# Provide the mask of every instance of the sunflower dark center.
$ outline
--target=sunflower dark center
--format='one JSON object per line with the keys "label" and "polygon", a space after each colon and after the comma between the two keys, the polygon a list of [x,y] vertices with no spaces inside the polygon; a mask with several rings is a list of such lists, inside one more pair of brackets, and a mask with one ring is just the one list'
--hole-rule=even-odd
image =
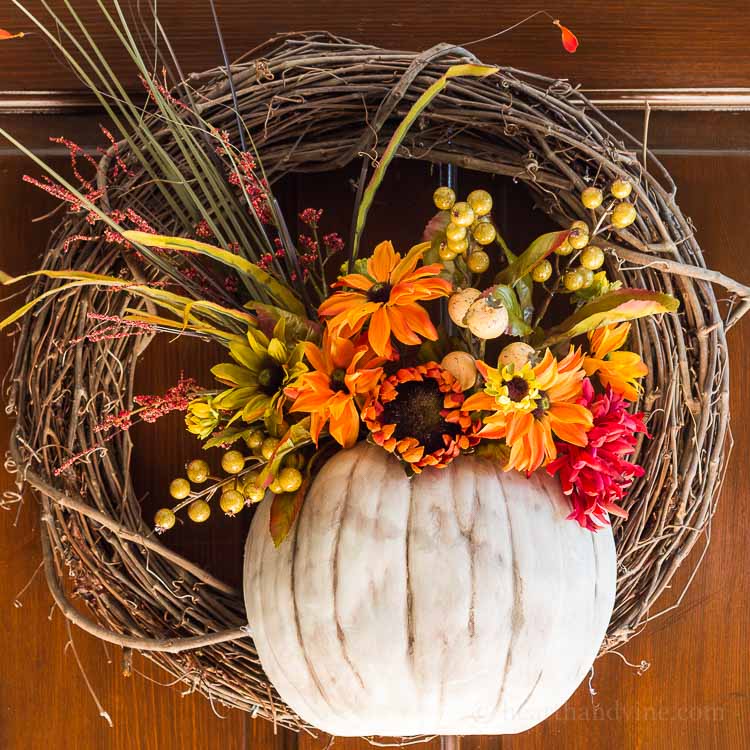
{"label": "sunflower dark center", "polygon": [[346,371],[340,368],[333,370],[330,376],[330,387],[332,391],[337,392],[348,390],[345,381]]}
{"label": "sunflower dark center", "polygon": [[399,385],[397,397],[385,405],[382,417],[383,424],[396,424],[394,435],[398,441],[413,436],[425,449],[425,453],[431,453],[445,446],[443,435],[447,434],[453,437],[458,434],[460,428],[456,425],[448,422],[439,413],[444,407],[443,401],[444,397],[435,380],[428,379],[424,381],[410,381]]}
{"label": "sunflower dark center", "polygon": [[390,299],[391,285],[386,282],[378,282],[373,284],[367,292],[367,297],[369,301],[379,303],[385,303]]}
{"label": "sunflower dark center", "polygon": [[516,402],[521,401],[529,394],[529,386],[528,381],[521,377],[515,375],[507,384],[508,396],[511,400]]}
{"label": "sunflower dark center", "polygon": [[272,396],[278,392],[283,382],[284,376],[283,368],[277,363],[272,361],[267,363],[260,371],[258,375],[258,380],[259,388],[265,395]]}
{"label": "sunflower dark center", "polygon": [[540,391],[539,396],[536,400],[536,408],[531,412],[533,417],[538,420],[541,419],[549,408],[550,404],[549,399],[544,391]]}

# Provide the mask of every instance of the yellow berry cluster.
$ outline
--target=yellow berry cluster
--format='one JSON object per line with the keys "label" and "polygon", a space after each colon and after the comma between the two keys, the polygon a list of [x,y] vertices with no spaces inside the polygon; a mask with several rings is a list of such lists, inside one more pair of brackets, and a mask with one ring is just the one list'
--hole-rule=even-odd
{"label": "yellow berry cluster", "polygon": [[479,274],[484,273],[490,266],[490,257],[483,248],[494,242],[497,236],[497,231],[490,215],[493,205],[492,196],[486,190],[474,190],[467,196],[466,200],[457,202],[455,191],[446,185],[435,189],[433,196],[434,205],[440,210],[451,212],[449,222],[445,229],[445,238],[439,249],[439,255],[442,261],[452,261],[459,255],[466,256],[467,266],[472,273]]}
{"label": "yellow berry cluster", "polygon": [[[577,267],[569,266],[562,278],[563,287],[567,290],[573,292],[588,288],[594,283],[594,272],[602,267],[605,259],[604,251],[596,245],[590,244],[590,233],[588,225],[582,221],[574,221],[570,227],[568,237],[554,252],[559,256],[566,257],[571,255],[575,251],[579,251],[577,257],[581,264]],[[535,265],[531,271],[532,280],[543,284],[551,278],[553,270],[550,260],[544,259]]]}
{"label": "yellow berry cluster", "polygon": [[[253,455],[247,456],[237,448],[226,451],[221,458],[221,467],[228,476],[215,480],[209,487],[194,492],[192,485],[203,485],[212,477],[209,465],[204,459],[194,459],[186,465],[186,477],[178,477],[172,480],[169,487],[170,496],[179,503],[173,508],[162,508],[157,511],[154,518],[155,529],[159,532],[167,531],[175,525],[177,512],[186,505],[188,517],[195,523],[205,522],[211,515],[211,507],[208,501],[215,492],[220,491],[219,506],[227,516],[237,515],[245,506],[260,502],[265,497],[266,489],[259,483],[263,465],[272,458],[280,442],[278,438],[268,435],[259,429],[251,432],[245,441]],[[284,458],[281,469],[268,488],[272,494],[294,492],[300,488],[303,478],[300,470],[304,464],[304,458],[298,454],[290,454]]]}
{"label": "yellow berry cluster", "polygon": [[[637,217],[637,212],[633,204],[627,200],[632,192],[632,185],[628,180],[616,179],[610,184],[610,193],[616,201],[611,208],[611,215],[610,219],[613,226],[618,229],[624,229],[633,223]],[[601,207],[605,197],[602,189],[595,187],[587,187],[581,193],[581,201],[585,208],[594,209]]]}

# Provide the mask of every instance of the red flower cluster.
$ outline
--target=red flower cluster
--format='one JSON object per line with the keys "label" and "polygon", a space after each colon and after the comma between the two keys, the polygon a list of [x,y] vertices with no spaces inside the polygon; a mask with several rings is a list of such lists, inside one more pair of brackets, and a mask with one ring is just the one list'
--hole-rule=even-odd
{"label": "red flower cluster", "polygon": [[588,443],[584,448],[556,440],[558,457],[546,467],[551,476],[559,472],[563,491],[570,499],[573,508],[569,518],[576,520],[581,526],[593,531],[609,523],[607,512],[626,518],[626,513],[618,504],[635,478],[643,475],[643,468],[627,461],[625,457],[634,453],[638,432],[648,435],[642,413],[630,414],[627,409],[628,401],[608,387],[605,393],[596,395],[590,381],[586,378],[583,383],[583,393],[579,403],[589,409],[593,417],[593,425],[588,434]]}
{"label": "red flower cluster", "polygon": [[328,255],[333,255],[342,251],[344,247],[344,242],[341,236],[336,232],[325,234],[322,239],[324,247],[325,247]]}
{"label": "red flower cluster", "polygon": [[70,346],[86,341],[97,342],[121,339],[131,336],[152,333],[156,332],[156,327],[152,324],[142,321],[126,319],[121,317],[89,312],[87,318],[102,324],[94,327],[91,331],[80,337],[72,339],[69,343]]}
{"label": "red flower cluster", "polygon": [[303,224],[307,225],[310,229],[317,229],[319,225],[323,212],[322,209],[307,208],[299,213],[299,218]]}
{"label": "red flower cluster", "polygon": [[[270,192],[266,180],[255,173],[256,163],[251,154],[244,152],[239,155],[236,168],[228,174],[228,181],[231,185],[241,187],[255,214],[261,223],[269,225],[274,221],[269,200]],[[225,152],[228,152],[228,147],[224,147]]]}
{"label": "red flower cluster", "polygon": [[143,422],[154,422],[162,416],[173,411],[186,411],[191,399],[195,397],[202,390],[193,378],[185,378],[181,376],[177,384],[169,389],[165,394],[160,396],[150,395],[139,395],[134,397],[134,402],[141,408],[136,410]]}

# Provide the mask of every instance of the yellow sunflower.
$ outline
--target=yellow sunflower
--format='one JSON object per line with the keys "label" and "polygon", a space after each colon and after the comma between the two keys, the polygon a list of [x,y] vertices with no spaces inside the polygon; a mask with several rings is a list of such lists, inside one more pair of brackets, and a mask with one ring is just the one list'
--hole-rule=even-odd
{"label": "yellow sunflower", "polygon": [[224,363],[214,366],[211,371],[218,381],[230,387],[213,398],[212,407],[224,411],[237,411],[230,420],[230,424],[240,418],[248,424],[263,419],[269,430],[275,431],[282,422],[282,409],[285,402],[284,388],[308,369],[303,362],[304,346],[302,342],[288,341],[286,337],[284,319],[279,319],[270,338],[258,329],[248,329],[245,337],[238,337],[229,345],[229,353],[235,363]]}

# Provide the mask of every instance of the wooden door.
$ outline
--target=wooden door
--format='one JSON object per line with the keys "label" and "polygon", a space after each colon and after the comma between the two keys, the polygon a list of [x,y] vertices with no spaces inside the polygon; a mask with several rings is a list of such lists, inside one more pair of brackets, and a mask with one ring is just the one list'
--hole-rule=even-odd
{"label": "wooden door", "polygon": [[[577,82],[637,136],[644,132],[644,100],[651,101],[647,140],[671,170],[679,187],[678,201],[694,223],[709,266],[750,283],[747,242],[750,189],[750,87],[750,57],[747,53],[750,13],[746,2],[635,2],[604,5],[569,0],[550,10],[578,33],[582,45],[574,57],[561,51],[555,29],[539,18],[511,32],[471,47],[483,60],[528,69]],[[750,748],[750,551],[746,530],[750,491],[745,464],[750,451],[746,425],[750,419],[750,349],[747,322],[730,333],[734,452],[702,567],[691,583],[685,567],[663,602],[666,611],[616,655],[598,660],[591,683],[582,685],[570,702],[542,725],[521,736],[461,739],[462,750],[491,749],[731,748]],[[185,750],[189,748],[308,750],[325,747],[330,738],[295,735],[190,694],[145,660],[136,658],[132,677],[123,678],[120,651],[67,628],[37,573],[40,562],[37,507],[30,497],[19,503],[10,477],[2,473],[0,483],[0,623],[0,749]],[[322,28],[385,46],[420,50],[442,40],[464,43],[507,27],[536,9],[526,3],[488,1],[482,4],[382,1],[253,3],[228,0],[217,4],[230,56],[236,56],[278,31]],[[60,64],[41,34],[0,43],[0,124],[60,167],[67,156],[46,138],[66,134],[89,148],[100,143],[96,125],[99,117],[74,76]],[[20,178],[37,170],[10,146],[0,142],[0,268],[14,274],[35,268],[55,219],[32,223],[55,205]],[[160,0],[160,15],[185,71],[214,67],[221,61],[208,3]],[[192,444],[174,420],[159,434],[142,429],[136,433],[138,485],[148,512]],[[239,551],[246,526],[223,520],[174,542],[183,551],[234,583],[240,579]],[[198,348],[151,348],[137,384],[142,392],[158,392],[182,370],[205,376],[209,358]],[[139,85],[93,0],[77,0],[74,5],[130,88]],[[344,205],[313,177],[297,185],[300,207],[312,196],[346,229]],[[427,169],[399,168],[395,178],[413,190],[434,186]],[[21,11],[6,3],[0,10],[0,29],[31,30]],[[11,340],[1,337],[0,360],[3,370],[11,358]],[[407,233],[382,211],[379,230]],[[365,750],[363,740],[335,740],[336,748]],[[11,421],[1,416],[0,443],[8,442]],[[65,2],[52,0],[50,7],[64,15]],[[0,303],[0,316],[12,309],[13,299]],[[685,591],[680,608],[667,609]],[[41,2],[31,2],[31,11],[42,13]],[[512,201],[512,187],[501,188]],[[701,542],[693,555],[705,553]]]}

